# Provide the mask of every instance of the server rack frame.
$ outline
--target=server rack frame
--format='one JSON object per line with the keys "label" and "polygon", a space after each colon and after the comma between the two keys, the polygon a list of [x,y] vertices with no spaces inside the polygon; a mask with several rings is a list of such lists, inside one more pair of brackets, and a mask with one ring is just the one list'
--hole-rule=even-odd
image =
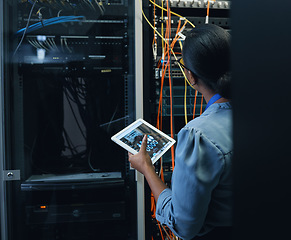
{"label": "server rack frame", "polygon": [[[3,94],[1,94],[0,105],[1,103],[1,111],[0,116],[3,121],[1,121],[1,140],[1,145],[0,147],[2,151],[1,152],[1,164],[3,164],[3,169],[10,169],[10,167],[8,166],[4,166],[7,161],[4,160],[6,156],[4,156],[5,152],[5,148],[9,146],[5,146],[5,135],[4,131],[5,121],[6,120],[4,114],[5,110],[4,103],[5,99],[3,98],[5,97],[4,90],[4,70],[3,66],[5,62],[3,58],[7,52],[7,49],[4,48],[4,44],[2,40],[1,42],[1,46],[0,50],[1,54],[1,58],[0,62],[1,66],[1,76],[0,81],[1,79],[1,84],[0,89]],[[0,173],[1,179],[1,188],[0,189],[2,194],[1,195],[1,208],[1,239],[6,240],[4,239],[8,239],[8,236],[9,228],[11,228],[8,223],[7,218],[8,218],[7,213],[7,201],[9,201],[10,200],[4,197],[7,197],[6,192],[7,184],[12,185],[6,181],[2,181],[5,177],[4,176],[5,172],[3,171],[2,170],[2,165],[1,168]],[[1,33],[1,37],[3,37],[4,29],[3,25],[5,21],[3,20],[0,27]],[[3,18],[4,20],[5,15],[1,6],[1,18]],[[4,1],[5,0],[1,0],[0,3],[3,7]],[[138,58],[134,60],[139,63],[141,62]],[[136,109],[138,109],[138,111],[140,111],[140,107]],[[142,104],[141,98],[138,99],[140,100]],[[140,27],[136,29],[141,29]],[[140,39],[140,36],[137,38]],[[135,89],[139,89],[141,88],[137,88]],[[139,69],[141,68],[136,68]]]}

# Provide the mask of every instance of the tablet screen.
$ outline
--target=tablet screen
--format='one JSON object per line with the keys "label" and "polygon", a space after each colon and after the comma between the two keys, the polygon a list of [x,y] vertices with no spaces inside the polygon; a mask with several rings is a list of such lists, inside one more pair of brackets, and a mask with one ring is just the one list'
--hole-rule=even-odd
{"label": "tablet screen", "polygon": [[117,134],[112,137],[112,140],[119,144],[130,152],[134,154],[138,152],[141,146],[142,140],[145,134],[148,136],[147,149],[146,149],[152,159],[153,163],[159,159],[175,142],[175,140],[171,138],[167,135],[154,127],[148,123],[141,119],[139,119],[133,123],[123,130]]}

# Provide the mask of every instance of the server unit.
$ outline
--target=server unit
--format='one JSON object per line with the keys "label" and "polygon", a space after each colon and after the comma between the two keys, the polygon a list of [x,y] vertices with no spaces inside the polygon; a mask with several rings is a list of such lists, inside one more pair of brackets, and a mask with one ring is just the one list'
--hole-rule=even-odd
{"label": "server unit", "polygon": [[[181,57],[181,53],[184,39],[186,32],[198,25],[206,22],[218,25],[230,31],[231,25],[229,17],[229,13],[231,5],[231,1],[189,1],[185,0],[175,1],[150,0],[143,4],[144,12],[150,23],[144,21],[144,58],[145,68],[149,69],[144,74],[144,88],[145,102],[150,103],[145,106],[145,118],[166,133],[174,138],[176,138],[179,131],[186,123],[196,117],[200,116],[206,107],[206,103],[202,95],[193,89],[187,82],[184,75],[177,62]],[[146,196],[147,230],[148,235],[147,238],[161,239],[171,236],[171,232],[166,228],[159,225],[154,216],[154,203],[149,188],[145,188],[147,192]],[[172,151],[168,151],[161,160],[160,162],[156,163],[156,171],[168,186],[171,187],[171,176],[175,165],[174,160],[174,146]]]}
{"label": "server unit", "polygon": [[2,46],[3,58],[1,73],[4,80],[2,83],[5,132],[5,153],[3,165],[8,174],[2,189],[7,199],[7,205],[2,207],[2,220],[8,225],[1,228],[3,239],[91,239],[137,239],[136,210],[136,189],[134,172],[130,171],[126,156],[126,152],[110,140],[111,136],[132,122],[135,118],[134,37],[134,5],[125,0],[50,0],[0,1],[3,12]]}

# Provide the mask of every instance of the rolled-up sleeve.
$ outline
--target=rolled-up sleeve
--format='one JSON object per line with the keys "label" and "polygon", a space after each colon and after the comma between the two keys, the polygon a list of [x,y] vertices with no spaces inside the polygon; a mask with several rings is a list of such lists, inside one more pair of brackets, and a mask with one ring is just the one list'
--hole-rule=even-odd
{"label": "rolled-up sleeve", "polygon": [[165,189],[160,195],[157,202],[156,213],[157,220],[166,225],[172,230],[175,235],[184,239],[191,239],[198,234],[204,223],[207,213],[212,191],[218,183],[224,167],[224,158],[222,153],[217,146],[200,132],[192,128],[183,128],[178,135],[178,143],[176,148],[175,167],[172,178],[172,189]]}

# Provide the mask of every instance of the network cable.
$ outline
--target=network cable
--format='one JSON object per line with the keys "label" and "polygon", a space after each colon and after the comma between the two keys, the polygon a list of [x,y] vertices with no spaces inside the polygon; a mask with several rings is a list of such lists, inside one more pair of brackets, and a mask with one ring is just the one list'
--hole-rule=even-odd
{"label": "network cable", "polygon": [[45,20],[42,21],[29,26],[21,29],[16,32],[16,34],[17,36],[24,33],[29,33],[33,31],[35,31],[44,27],[49,26],[55,24],[70,22],[79,22],[86,18],[83,16],[59,16],[61,17],[56,17]]}

